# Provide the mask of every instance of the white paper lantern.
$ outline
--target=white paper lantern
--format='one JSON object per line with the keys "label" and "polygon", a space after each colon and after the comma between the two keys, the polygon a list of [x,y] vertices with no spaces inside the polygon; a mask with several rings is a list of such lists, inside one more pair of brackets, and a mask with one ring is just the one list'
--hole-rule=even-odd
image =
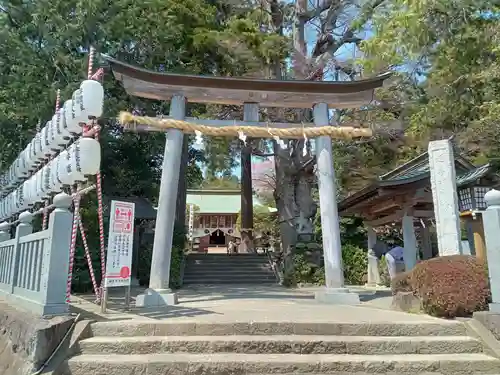
{"label": "white paper lantern", "polygon": [[64,103],[63,109],[66,125],[69,133],[74,134],[81,134],[82,132],[82,127],[79,125],[78,120],[74,112],[74,109],[73,100],[69,100]]}
{"label": "white paper lantern", "polygon": [[69,130],[68,124],[66,120],[66,112],[64,107],[59,110],[59,124],[60,124],[59,128],[62,135],[64,139],[64,144],[67,144],[69,140],[72,136],[71,132]]}
{"label": "white paper lantern", "polygon": [[56,112],[52,118],[51,127],[52,132],[51,133],[52,135],[51,148],[58,151],[62,150],[67,142],[65,138],[65,134],[63,134],[62,129],[60,113]]}
{"label": "white paper lantern", "polygon": [[26,149],[27,155],[27,162],[30,172],[33,172],[36,168],[39,162],[35,157],[36,135],[34,139],[29,143]]}
{"label": "white paper lantern", "polygon": [[82,182],[87,180],[82,170],[80,146],[80,140],[78,140],[67,149],[70,161],[70,170],[69,174],[73,184],[77,182]]}
{"label": "white paper lantern", "polygon": [[78,89],[73,93],[72,100],[73,117],[79,124],[83,124],[87,122],[88,121],[88,117],[84,111],[83,100],[82,93],[80,89]]}
{"label": "white paper lantern", "polygon": [[46,164],[41,170],[41,177],[40,188],[42,192],[42,195],[44,199],[48,198],[50,195],[50,179],[51,175],[50,171],[49,164]]}
{"label": "white paper lantern", "polygon": [[30,177],[30,179],[24,182],[22,186],[23,188],[23,196],[25,204],[27,207],[27,208],[33,205],[34,201],[31,200],[31,194],[30,189],[31,185],[30,181],[32,180]]}
{"label": "white paper lantern", "polygon": [[58,157],[57,159],[58,173],[59,179],[62,183],[64,185],[71,185],[73,182],[70,176],[71,166],[71,161],[69,157],[69,153],[66,149],[65,151],[61,152]]}
{"label": "white paper lantern", "polygon": [[21,211],[25,210],[29,208],[29,206],[25,198],[24,191],[24,184],[22,184],[17,190],[17,197],[19,204],[19,211]]}
{"label": "white paper lantern", "polygon": [[93,138],[84,138],[77,140],[78,144],[80,153],[80,161],[82,173],[85,175],[95,175],[99,172],[100,168],[101,160],[101,148],[99,142]]}
{"label": "white paper lantern", "polygon": [[32,149],[33,154],[33,158],[36,165],[40,164],[40,163],[44,158],[45,157],[43,152],[42,145],[43,142],[42,137],[43,137],[42,132],[38,132],[35,136],[34,140],[33,141],[33,151]]}
{"label": "white paper lantern", "polygon": [[62,185],[63,185],[58,176],[58,170],[59,166],[58,164],[59,160],[59,156],[58,156],[49,163],[50,175],[50,185],[49,189],[51,193],[58,193],[62,191]]}
{"label": "white paper lantern", "polygon": [[49,121],[46,125],[41,131],[41,143],[42,151],[44,156],[44,160],[48,157],[49,157],[53,156],[56,152],[54,149],[53,151],[51,146],[52,138],[52,130],[51,121]]}
{"label": "white paper lantern", "polygon": [[28,203],[32,206],[33,205],[37,202],[37,196],[36,192],[37,192],[36,180],[35,176],[32,176],[28,181],[28,185],[25,191],[25,193],[27,196]]}
{"label": "white paper lantern", "polygon": [[86,119],[93,117],[97,118],[101,116],[103,111],[104,94],[104,90],[102,85],[98,81],[92,80],[86,80],[81,83],[80,87],[81,97],[81,109],[82,113],[87,117]]}
{"label": "white paper lantern", "polygon": [[44,193],[42,189],[43,181],[42,170],[39,170],[33,177],[35,180],[34,186],[35,191],[34,194],[35,202],[39,203],[43,201],[44,197]]}
{"label": "white paper lantern", "polygon": [[21,161],[20,166],[20,170],[21,176],[22,174],[25,179],[28,176],[30,168],[29,163],[29,156],[26,148],[21,152],[20,157]]}

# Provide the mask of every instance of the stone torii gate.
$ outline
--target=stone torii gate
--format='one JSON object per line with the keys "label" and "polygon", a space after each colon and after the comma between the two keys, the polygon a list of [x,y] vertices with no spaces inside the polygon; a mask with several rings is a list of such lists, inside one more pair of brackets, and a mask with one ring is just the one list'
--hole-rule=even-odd
{"label": "stone torii gate", "polygon": [[[236,125],[259,127],[265,132],[267,128],[289,130],[298,124],[259,122],[259,107],[313,108],[314,124],[305,124],[300,134],[287,138],[302,138],[304,131],[310,130],[323,135],[316,138],[317,166],[325,269],[326,289],[316,293],[316,300],[342,304],[359,304],[359,296],[348,291],[344,286],[342,257],[336,195],[335,173],[332,156],[332,131],[342,136],[340,128],[323,128],[329,125],[329,108],[357,108],[368,104],[373,100],[374,90],[382,86],[389,73],[365,80],[345,82],[287,81],[215,77],[159,73],[136,67],[119,61],[108,56],[103,56],[110,66],[116,79],[121,81],[128,94],[139,97],[160,100],[171,100],[170,115],[166,120],[180,125],[189,123],[214,127],[234,127],[236,121],[208,120],[186,118],[186,102],[244,106],[244,120]],[[169,287],[170,261],[183,141],[183,131],[178,128],[169,128],[167,132],[156,223],[149,289],[137,298],[137,307],[170,305],[177,303],[177,296]],[[141,125],[136,128],[155,131],[160,129],[148,125],[162,120],[147,118],[138,118],[130,120]],[[367,129],[357,129],[349,128],[347,137],[371,135]],[[263,136],[271,137],[270,132]]]}

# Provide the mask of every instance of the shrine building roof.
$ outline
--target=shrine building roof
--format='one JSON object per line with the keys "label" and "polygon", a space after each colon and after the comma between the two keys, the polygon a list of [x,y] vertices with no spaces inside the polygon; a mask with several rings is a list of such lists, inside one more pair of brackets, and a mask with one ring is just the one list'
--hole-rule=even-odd
{"label": "shrine building roof", "polygon": [[[241,209],[241,194],[240,190],[191,190],[187,189],[187,197],[186,201],[188,205],[194,203],[198,208],[197,214],[238,214]],[[254,206],[265,206],[254,196],[253,201]],[[274,212],[276,209],[269,208],[270,212]]]}
{"label": "shrine building roof", "polygon": [[[339,213],[345,214],[353,207],[369,199],[373,199],[379,195],[386,195],[388,200],[391,196],[387,191],[415,191],[416,189],[430,186],[430,169],[428,157],[428,153],[426,152],[383,175],[379,176],[377,180],[359,191],[350,195],[339,203]],[[479,180],[483,178],[494,177],[493,170],[490,164],[485,164],[480,166],[476,166],[460,155],[455,157],[456,181],[457,187],[461,187],[474,184]]]}
{"label": "shrine building roof", "polygon": [[258,103],[263,107],[277,107],[310,108],[317,103],[326,103],[332,108],[357,108],[368,104],[373,100],[374,90],[382,86],[385,80],[390,77],[391,73],[385,73],[375,77],[361,80],[336,82],[328,81],[292,80],[278,80],[175,74],[149,70],[129,64],[106,55],[101,55],[109,65],[116,79],[122,83],[128,94],[134,96],[159,100],[170,100],[173,95],[183,95],[190,102],[232,105],[241,105],[245,103]]}

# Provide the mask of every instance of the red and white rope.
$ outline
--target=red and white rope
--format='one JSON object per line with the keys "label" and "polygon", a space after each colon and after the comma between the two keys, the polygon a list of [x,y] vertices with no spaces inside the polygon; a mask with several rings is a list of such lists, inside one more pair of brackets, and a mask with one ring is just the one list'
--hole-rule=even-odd
{"label": "red and white rope", "polygon": [[[49,206],[49,199],[45,200],[45,205],[43,213],[42,226],[42,230],[46,230],[48,226]],[[60,106],[61,96],[61,92],[59,88],[57,91],[56,97],[55,112],[57,117],[57,121],[59,121],[59,116],[60,116],[59,112]],[[49,157],[49,162],[51,159],[51,157]]]}
{"label": "red and white rope", "polygon": [[96,296],[96,300],[99,301],[100,299],[100,293],[96,280],[95,274],[93,268],[92,260],[90,252],[87,241],[86,235],[81,218],[79,217],[78,223],[82,240],[89,270],[92,283],[94,292]]}
{"label": "red and white rope", "polygon": [[[102,192],[102,179],[100,171],[96,174],[96,191],[98,203],[98,213],[99,235],[100,248],[101,268],[101,292],[103,286],[105,282],[106,264],[105,248],[104,225],[103,205]],[[92,70],[89,68],[88,75],[89,79],[100,80],[103,78],[103,74],[104,72],[102,68],[98,69],[96,73],[92,75]],[[95,139],[99,141],[100,130],[100,126],[95,126],[96,131],[94,135]],[[89,67],[93,64],[89,60]],[[93,54],[89,58],[93,58]]]}
{"label": "red and white rope", "polygon": [[[106,269],[105,260],[106,262],[105,255],[105,249],[104,226],[103,203],[102,194],[102,190],[101,175],[100,170],[96,176],[96,189],[98,204],[98,213],[99,235],[100,246],[101,268],[101,289],[103,285],[105,277]],[[96,133],[95,139],[99,141],[99,133]]]}
{"label": "red and white rope", "polygon": [[89,50],[88,65],[88,79],[91,79],[93,73],[93,67],[95,52],[95,48],[92,46],[91,45]]}
{"label": "red and white rope", "polygon": [[74,206],[73,221],[72,226],[71,239],[70,250],[69,265],[67,283],[66,298],[66,302],[70,303],[71,294],[72,276],[76,247],[76,242],[78,227],[79,218],[80,200],[81,198],[76,189],[74,189],[73,193],[76,193],[73,198]]}

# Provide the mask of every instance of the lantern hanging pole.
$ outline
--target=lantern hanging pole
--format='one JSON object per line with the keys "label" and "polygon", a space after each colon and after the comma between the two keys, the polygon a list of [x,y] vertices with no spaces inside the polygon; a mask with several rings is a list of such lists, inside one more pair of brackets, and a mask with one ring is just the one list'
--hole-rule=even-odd
{"label": "lantern hanging pole", "polygon": [[76,241],[78,226],[79,217],[80,201],[80,196],[78,193],[77,187],[73,185],[73,199],[74,207],[72,229],[71,234],[70,253],[68,274],[67,283],[66,298],[66,302],[69,303],[71,302],[71,296],[72,274],[74,265],[74,261],[76,248]]}
{"label": "lantern hanging pole", "polygon": [[92,259],[90,253],[89,247],[88,246],[87,239],[84,227],[80,216],[79,224],[79,227],[82,240],[89,270],[94,292],[96,296],[96,303],[100,303],[100,293],[96,280],[95,274],[93,268]]}
{"label": "lantern hanging pole", "polygon": [[[100,168],[96,175],[96,190],[98,207],[97,210],[98,215],[99,235],[100,250],[101,270],[101,298],[103,293],[103,285],[105,280],[106,266],[105,241],[104,232],[103,198],[102,195],[102,178]],[[96,80],[102,80],[104,71],[101,67],[93,76],[91,66],[94,64],[89,60],[89,65],[88,78]],[[100,126],[95,123],[95,118],[91,121],[93,126],[91,131],[94,131],[94,136],[99,143],[100,139]],[[91,56],[88,58],[93,60],[95,51],[91,47]]]}

